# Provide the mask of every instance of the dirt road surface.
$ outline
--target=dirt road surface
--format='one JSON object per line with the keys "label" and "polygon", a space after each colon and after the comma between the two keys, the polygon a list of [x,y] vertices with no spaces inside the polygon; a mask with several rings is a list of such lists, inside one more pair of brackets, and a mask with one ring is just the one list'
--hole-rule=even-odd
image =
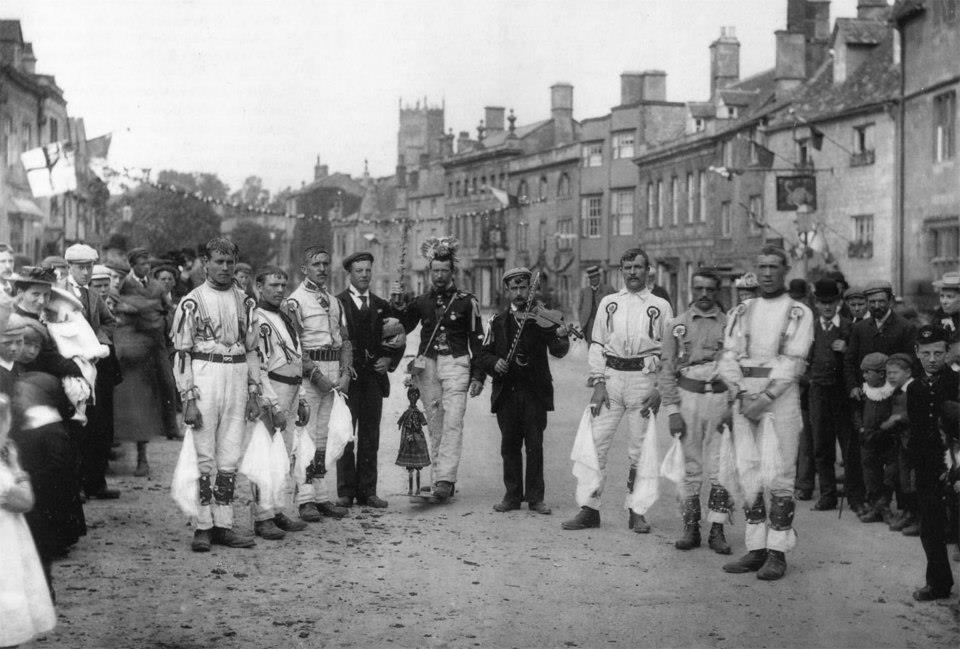
{"label": "dirt road surface", "polygon": [[[647,516],[655,529],[647,536],[628,531],[622,501],[627,470],[625,429],[621,429],[610,453],[608,489],[599,530],[563,532],[559,523],[576,512],[569,454],[577,423],[587,400],[585,351],[580,347],[554,365],[558,410],[550,416],[545,445],[547,497],[555,512],[549,517],[523,510],[498,515],[491,508],[502,496],[499,432],[489,409],[489,387],[469,403],[457,500],[447,506],[419,507],[396,495],[406,491],[406,472],[394,465],[399,438],[394,422],[407,404],[398,375],[384,412],[380,458],[380,494],[391,502],[387,510],[356,508],[342,521],[325,520],[280,542],[262,541],[250,551],[216,547],[209,555],[189,552],[191,531],[169,497],[169,485],[179,443],[165,440],[150,443],[151,478],[133,478],[133,451],[129,447],[110,481],[124,490],[120,501],[90,502],[86,509],[91,530],[69,557],[54,566],[60,621],[56,631],[28,646],[53,648],[406,647],[865,647],[958,647],[958,597],[939,603],[916,604],[910,592],[923,583],[924,558],[919,540],[891,532],[883,524],[862,525],[850,513],[810,512],[810,503],[798,503],[796,523],[800,542],[788,556],[788,575],[781,582],[761,582],[752,575],[728,575],[719,568],[726,560],[705,547],[683,553],[672,546],[680,526],[675,490],[663,480],[660,500]],[[736,557],[743,552],[743,516],[739,511],[729,535]],[[248,488],[246,501],[236,504],[237,520],[250,529]],[[668,436],[661,430],[661,455],[666,452]]]}

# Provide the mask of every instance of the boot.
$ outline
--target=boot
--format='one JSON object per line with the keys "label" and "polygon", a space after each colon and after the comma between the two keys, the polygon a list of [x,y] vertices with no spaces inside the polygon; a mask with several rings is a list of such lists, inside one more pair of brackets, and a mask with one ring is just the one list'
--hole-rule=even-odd
{"label": "boot", "polygon": [[574,518],[564,522],[561,525],[562,529],[569,530],[580,530],[590,528],[595,528],[600,527],[600,514],[598,510],[589,507],[583,506]]}
{"label": "boot", "polygon": [[866,523],[872,523],[883,522],[883,519],[881,511],[877,506],[868,506],[858,517],[861,522]]}
{"label": "boot", "polygon": [[302,520],[308,522],[319,522],[321,519],[321,515],[317,507],[316,503],[310,502],[299,505],[299,515]]}
{"label": "boot", "polygon": [[640,534],[645,534],[650,533],[652,528],[650,524],[646,521],[643,515],[637,514],[634,517],[633,532]]}
{"label": "boot", "polygon": [[243,535],[230,528],[223,528],[215,526],[212,530],[211,537],[211,543],[233,548],[251,548],[256,545],[255,538]]}
{"label": "boot", "polygon": [[452,496],[454,492],[454,483],[447,481],[439,481],[434,485],[433,492],[433,498],[438,502],[444,502]]}
{"label": "boot", "polygon": [[778,580],[784,576],[786,569],[785,553],[780,551],[772,550],[768,549],[766,561],[757,573],[757,578],[763,580]]}
{"label": "boot", "polygon": [[209,552],[211,549],[211,529],[196,529],[191,546],[192,551],[197,552]]}
{"label": "boot", "polygon": [[916,523],[916,519],[913,513],[909,511],[904,511],[901,517],[890,524],[889,527],[890,531],[900,532],[909,526]]}
{"label": "boot", "polygon": [[914,520],[913,522],[906,526],[900,532],[905,536],[915,537],[920,535],[919,524]]}
{"label": "boot", "polygon": [[307,528],[307,524],[303,521],[296,521],[290,518],[284,513],[280,512],[274,516],[273,521],[278,528],[286,532],[291,532],[302,531]]}
{"label": "boot", "polygon": [[890,507],[889,502],[884,502],[882,506],[878,509],[881,516],[883,522],[889,526],[896,520],[898,519],[898,516],[894,513]]}
{"label": "boot", "polygon": [[137,465],[133,475],[136,477],[145,477],[149,476],[149,468],[146,451],[146,444],[142,443],[137,443]]}
{"label": "boot", "polygon": [[756,571],[760,569],[765,563],[767,559],[767,549],[752,550],[734,562],[728,563],[722,567],[725,572],[737,574]]}
{"label": "boot", "polygon": [[[636,467],[631,467],[628,472],[627,489],[628,494],[632,493],[635,482],[636,472]],[[636,519],[636,515],[632,510],[628,510],[628,529],[634,529]]]}
{"label": "boot", "polygon": [[717,553],[723,555],[728,555],[732,553],[732,549],[725,538],[723,524],[719,523],[712,523],[708,539],[708,546]]}
{"label": "boot", "polygon": [[255,521],[254,526],[254,531],[256,536],[259,536],[267,540],[282,540],[285,536],[285,532],[276,525],[273,519],[269,519],[261,521]]}
{"label": "boot", "polygon": [[700,501],[698,496],[693,496],[688,498],[684,501],[683,516],[683,530],[681,536],[675,543],[675,547],[680,550],[689,550],[701,546],[701,532],[700,528],[701,512]]}
{"label": "boot", "polygon": [[348,508],[341,507],[334,504],[333,502],[327,501],[316,504],[316,507],[320,514],[327,517],[330,517],[339,519],[345,517],[349,512]]}

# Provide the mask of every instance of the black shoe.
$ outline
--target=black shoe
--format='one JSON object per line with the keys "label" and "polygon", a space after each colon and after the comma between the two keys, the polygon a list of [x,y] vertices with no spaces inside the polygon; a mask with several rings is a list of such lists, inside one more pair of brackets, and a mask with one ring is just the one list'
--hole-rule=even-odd
{"label": "black shoe", "polygon": [[812,490],[800,489],[795,490],[795,499],[802,501],[808,501],[812,499],[813,495]]}
{"label": "black shoe", "polygon": [[[340,507],[346,508],[350,508],[353,504],[353,497],[345,496],[341,496],[337,498],[336,505]],[[359,505],[359,498],[358,503]]]}
{"label": "black shoe", "polygon": [[454,483],[447,481],[438,481],[434,486],[432,491],[433,497],[436,501],[441,502],[445,501],[454,495]]}
{"label": "black shoe", "polygon": [[100,500],[111,500],[120,498],[121,492],[115,489],[110,489],[105,487],[95,492],[87,494],[88,498]]}
{"label": "black shoe", "polygon": [[913,592],[913,598],[917,601],[923,602],[949,598],[950,596],[950,588],[944,589],[935,589],[929,585],[924,586],[924,587]]}
{"label": "black shoe", "polygon": [[299,515],[302,520],[308,522],[319,522],[322,517],[317,507],[316,503],[309,502],[299,505]]}
{"label": "black shoe", "polygon": [[273,520],[277,527],[286,532],[292,532],[303,531],[308,527],[305,521],[297,521],[290,518],[282,512],[275,515]]}
{"label": "black shoe", "polygon": [[689,550],[695,548],[700,547],[701,543],[701,532],[699,523],[695,524],[684,524],[681,536],[675,543],[675,548],[681,550]]}
{"label": "black shoe", "polygon": [[517,510],[521,507],[520,503],[516,501],[511,501],[505,499],[499,503],[498,503],[493,506],[494,511],[503,513],[508,511]]}
{"label": "black shoe", "polygon": [[253,548],[256,544],[255,539],[251,536],[245,536],[229,528],[215,527],[211,530],[211,543],[233,548]]}
{"label": "black shoe", "polygon": [[825,511],[836,510],[838,503],[837,499],[833,498],[821,498],[817,502],[811,509],[813,511]]}
{"label": "black shoe", "polygon": [[780,579],[785,575],[786,569],[785,553],[780,551],[772,550],[768,549],[766,560],[762,567],[758,570],[757,575],[758,579],[771,581]]}
{"label": "black shoe", "polygon": [[325,501],[316,505],[317,509],[321,515],[328,517],[340,519],[344,517],[349,513],[347,508],[338,506],[331,502]]}
{"label": "black shoe", "polygon": [[552,514],[552,509],[542,501],[538,501],[529,503],[529,510],[536,512],[543,515],[548,515]]}
{"label": "black shoe", "polygon": [[634,516],[633,527],[633,531],[638,534],[645,534],[650,533],[652,528],[650,524],[646,521],[643,515],[637,514]]}
{"label": "black shoe", "polygon": [[278,527],[273,519],[268,519],[263,521],[255,521],[254,526],[254,531],[256,536],[259,536],[267,540],[282,540],[285,536],[285,531]]}
{"label": "black shoe", "polygon": [[915,537],[920,536],[919,524],[915,521],[901,530],[901,532],[904,536]]}
{"label": "black shoe", "polygon": [[883,522],[882,512],[877,507],[867,507],[858,517],[861,522],[866,523],[876,523]]}
{"label": "black shoe", "polygon": [[722,567],[725,572],[737,574],[756,571],[760,569],[766,561],[767,557],[767,550],[764,549],[760,550],[752,550],[734,562],[728,563]]}
{"label": "black shoe", "polygon": [[561,525],[562,529],[569,530],[580,530],[590,528],[596,528],[600,526],[600,514],[598,510],[585,506],[583,506],[574,518],[564,522]]}
{"label": "black shoe", "polygon": [[200,529],[196,529],[194,535],[191,545],[192,552],[209,552],[211,549],[211,530],[207,529],[202,530]]}
{"label": "black shoe", "polygon": [[723,555],[729,555],[733,552],[725,537],[723,524],[719,523],[712,523],[708,539],[708,546],[717,553]]}
{"label": "black shoe", "polygon": [[385,500],[374,495],[363,498],[357,498],[357,504],[363,506],[374,508],[387,508],[389,503]]}

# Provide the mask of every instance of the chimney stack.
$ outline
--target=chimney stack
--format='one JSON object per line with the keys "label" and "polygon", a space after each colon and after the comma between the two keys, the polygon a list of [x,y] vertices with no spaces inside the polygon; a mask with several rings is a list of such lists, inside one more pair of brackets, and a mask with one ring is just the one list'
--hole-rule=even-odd
{"label": "chimney stack", "polygon": [[857,8],[857,15],[859,19],[886,21],[889,16],[889,6],[886,0],[859,0]]}
{"label": "chimney stack", "polygon": [[801,32],[793,32],[785,30],[779,30],[775,32],[776,42],[775,78],[777,99],[781,99],[802,84],[806,78],[805,47],[805,35]]}
{"label": "chimney stack", "polygon": [[621,74],[621,105],[627,105],[643,101],[666,101],[666,72],[658,70],[646,70],[638,72],[625,72]]}
{"label": "chimney stack", "polygon": [[37,60],[33,52],[32,43],[26,42],[23,45],[21,55],[21,63],[22,71],[29,74],[35,74],[36,64]]}
{"label": "chimney stack", "polygon": [[551,115],[554,120],[563,119],[572,120],[573,112],[573,85],[563,82],[558,82],[551,86]]}
{"label": "chimney stack", "polygon": [[485,129],[488,134],[504,130],[505,118],[505,108],[497,106],[488,106],[483,110],[485,111],[484,120]]}
{"label": "chimney stack", "polygon": [[314,181],[322,180],[328,176],[328,166],[320,163],[320,157],[318,154],[314,170]]}
{"label": "chimney stack", "polygon": [[710,93],[711,100],[715,99],[717,90],[728,87],[739,81],[739,65],[740,43],[735,34],[735,28],[731,26],[723,26],[721,30],[720,37],[710,45],[710,62],[711,66]]}
{"label": "chimney stack", "polygon": [[457,140],[457,153],[459,154],[464,153],[472,149],[472,143],[470,139],[468,131],[460,131]]}
{"label": "chimney stack", "polygon": [[454,137],[452,127],[448,133],[438,137],[441,158],[446,158],[452,156],[454,153]]}

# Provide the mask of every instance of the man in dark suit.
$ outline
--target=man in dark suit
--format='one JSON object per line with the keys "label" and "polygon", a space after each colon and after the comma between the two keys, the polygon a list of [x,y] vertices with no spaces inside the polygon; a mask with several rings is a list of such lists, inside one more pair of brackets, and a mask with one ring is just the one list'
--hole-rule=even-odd
{"label": "man in dark suit", "polygon": [[[522,267],[507,271],[502,278],[511,302],[507,309],[493,317],[487,337],[474,368],[470,390],[471,397],[480,394],[486,373],[492,376],[491,411],[496,414],[502,437],[503,477],[506,491],[502,501],[494,506],[495,511],[504,512],[520,508],[522,502],[527,500],[530,510],[549,515],[552,511],[544,502],[543,454],[542,445],[548,412],[553,410],[553,387],[547,352],[557,358],[565,356],[569,349],[567,328],[563,325],[544,328],[532,320],[522,325],[530,291],[531,271]],[[513,358],[508,360],[509,352],[521,326],[523,327]],[[526,477],[524,481],[522,450],[526,447]]]}
{"label": "man in dark suit", "polygon": [[[405,346],[405,334],[395,337],[403,332],[398,320],[386,322],[393,312],[390,303],[369,291],[374,257],[368,252],[358,252],[346,257],[342,264],[349,274],[349,287],[336,296],[341,303],[353,349],[353,366],[357,377],[350,383],[348,404],[357,430],[356,450],[353,443],[348,444],[337,465],[338,506],[349,507],[355,501],[360,505],[381,508],[388,507],[388,502],[377,495],[377,458],[383,399],[389,395],[390,385],[387,374],[396,368],[402,358]],[[389,342],[390,347],[384,344],[385,329]]]}
{"label": "man in dark suit", "polygon": [[81,447],[82,482],[85,493],[109,497],[109,493],[116,490],[107,489],[105,475],[114,435],[113,408],[113,390],[118,381],[119,369],[114,350],[113,342],[116,320],[99,294],[90,290],[89,285],[92,276],[93,266],[99,256],[96,250],[85,244],[79,243],[66,248],[64,255],[69,267],[65,287],[83,304],[83,315],[97,336],[100,343],[109,346],[110,355],[97,363],[97,377],[94,388],[95,400],[87,409],[88,421],[83,430],[84,442]]}
{"label": "man in dark suit", "polygon": [[848,444],[851,448],[851,461],[845,461],[845,491],[851,508],[861,514],[865,506],[863,500],[863,478],[859,455],[853,447],[859,447],[859,429],[858,416],[863,398],[861,363],[864,357],[873,352],[880,352],[888,356],[898,353],[913,354],[916,330],[913,325],[896,314],[891,307],[893,302],[893,290],[890,282],[879,280],[867,285],[864,290],[870,317],[851,326],[849,341],[844,356],[844,376],[845,388],[851,401],[855,418],[854,427]]}
{"label": "man in dark suit", "polygon": [[615,292],[612,285],[601,283],[600,267],[596,265],[592,265],[585,270],[588,277],[588,286],[580,290],[578,305],[578,312],[579,324],[588,346],[591,340],[593,325],[597,309],[602,298]]}

